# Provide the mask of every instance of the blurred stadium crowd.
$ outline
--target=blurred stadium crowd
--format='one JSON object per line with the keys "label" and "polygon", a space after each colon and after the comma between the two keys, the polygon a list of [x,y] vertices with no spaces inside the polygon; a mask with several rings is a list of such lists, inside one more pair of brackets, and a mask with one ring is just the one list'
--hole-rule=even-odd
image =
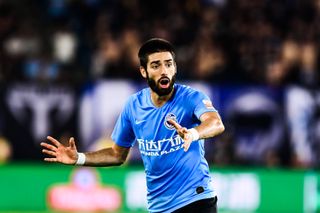
{"label": "blurred stadium crowd", "polygon": [[[0,142],[0,161],[34,160],[43,158],[38,144],[49,134],[62,138],[67,138],[71,135],[80,136],[81,117],[80,98],[84,91],[90,91],[96,83],[105,80],[124,80],[142,82],[138,69],[137,51],[141,43],[151,37],[162,37],[172,41],[177,51],[178,74],[176,78],[180,81],[197,81],[216,86],[228,95],[220,94],[224,99],[237,91],[244,91],[232,102],[219,105],[226,123],[226,132],[207,148],[208,160],[216,165],[242,165],[298,168],[320,168],[320,119],[319,72],[320,0],[175,0],[159,1],[135,0],[0,0],[0,101],[0,131],[2,135]],[[50,111],[49,119],[45,120],[45,111]],[[274,99],[265,98],[271,92]],[[31,122],[32,118],[39,122]]]}

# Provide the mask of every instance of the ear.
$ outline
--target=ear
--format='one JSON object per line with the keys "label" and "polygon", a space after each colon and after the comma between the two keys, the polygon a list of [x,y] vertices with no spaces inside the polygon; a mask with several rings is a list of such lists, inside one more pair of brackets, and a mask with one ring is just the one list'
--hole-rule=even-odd
{"label": "ear", "polygon": [[142,66],[140,66],[140,72],[144,79],[145,78],[146,80],[147,76],[147,73],[144,67]]}

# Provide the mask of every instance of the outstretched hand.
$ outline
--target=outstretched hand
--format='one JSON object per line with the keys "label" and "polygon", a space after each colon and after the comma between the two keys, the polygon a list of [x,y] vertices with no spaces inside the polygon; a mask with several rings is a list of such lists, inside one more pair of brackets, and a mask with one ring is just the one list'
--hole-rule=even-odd
{"label": "outstretched hand", "polygon": [[174,126],[176,130],[179,135],[184,141],[183,147],[185,152],[188,151],[189,148],[193,140],[192,134],[191,133],[187,128],[183,127],[178,123],[175,120],[169,119],[168,122],[169,123]]}
{"label": "outstretched hand", "polygon": [[43,142],[40,145],[43,147],[42,152],[50,156],[52,157],[50,157],[44,158],[44,161],[51,162],[57,162],[65,164],[75,164],[77,160],[78,156],[77,151],[75,144],[74,138],[72,136],[69,140],[69,145],[67,146],[64,145],[54,138],[50,136],[46,137],[50,142],[51,143]]}

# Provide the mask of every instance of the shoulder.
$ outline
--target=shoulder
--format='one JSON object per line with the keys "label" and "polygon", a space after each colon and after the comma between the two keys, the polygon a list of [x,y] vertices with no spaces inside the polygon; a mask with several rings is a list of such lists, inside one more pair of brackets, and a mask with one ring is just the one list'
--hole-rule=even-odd
{"label": "shoulder", "polygon": [[[209,109],[213,108],[212,104],[211,99],[206,93],[201,90],[197,89],[196,88],[184,85],[178,85],[178,87],[177,92],[180,100],[182,100],[185,106],[193,107],[204,106],[208,108]],[[179,91],[180,89],[180,93]]]}
{"label": "shoulder", "polygon": [[128,99],[129,100],[134,101],[142,99],[146,97],[148,93],[148,88],[144,88],[131,95]]}
{"label": "shoulder", "polygon": [[129,96],[126,102],[127,107],[128,106],[131,106],[135,104],[144,102],[148,96],[148,88],[144,88]]}
{"label": "shoulder", "polygon": [[181,84],[176,84],[177,88],[177,93],[179,93],[181,95],[188,97],[195,97],[200,95],[200,96],[204,95],[204,93],[194,88],[187,85]]}

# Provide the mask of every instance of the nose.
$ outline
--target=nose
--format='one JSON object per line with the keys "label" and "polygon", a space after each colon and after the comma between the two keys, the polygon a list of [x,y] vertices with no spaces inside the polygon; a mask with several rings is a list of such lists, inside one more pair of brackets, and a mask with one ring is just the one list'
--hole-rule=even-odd
{"label": "nose", "polygon": [[161,75],[167,75],[168,73],[168,68],[165,66],[161,66]]}

